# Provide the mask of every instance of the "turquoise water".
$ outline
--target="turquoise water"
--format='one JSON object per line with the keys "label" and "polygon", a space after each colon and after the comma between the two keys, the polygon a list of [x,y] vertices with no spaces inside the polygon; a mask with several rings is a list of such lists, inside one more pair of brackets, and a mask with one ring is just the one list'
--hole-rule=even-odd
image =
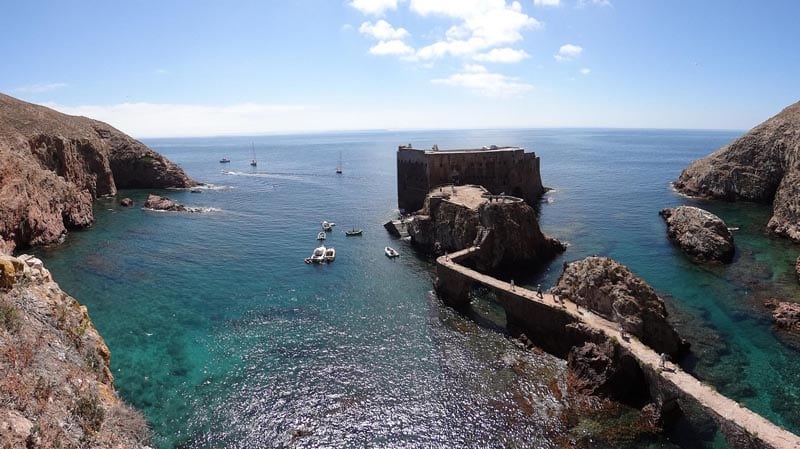
{"label": "turquoise water", "polygon": [[[760,301],[764,297],[796,298],[798,291],[791,268],[798,248],[763,234],[769,208],[751,205],[710,203],[702,204],[736,227],[737,259],[731,266],[696,266],[668,243],[658,209],[690,202],[670,191],[669,184],[686,164],[734,138],[739,133],[708,131],[497,130],[493,131],[388,132],[231,138],[149,140],[145,142],[181,165],[194,178],[217,186],[200,194],[180,191],[162,192],[185,204],[217,208],[205,214],[172,214],[120,208],[110,199],[96,204],[96,225],[89,231],[72,233],[63,246],[40,253],[62,287],[88,306],[93,320],[112,350],[112,367],[121,396],[147,414],[159,447],[555,447],[575,431],[563,419],[563,361],[521,350],[502,333],[502,314],[484,302],[468,317],[443,306],[431,293],[432,264],[386,234],[381,224],[396,215],[396,145],[411,142],[418,146],[462,147],[489,144],[521,145],[542,156],[543,183],[553,188],[541,206],[542,228],[571,246],[546,272],[532,275],[526,282],[555,283],[562,261],[604,253],[626,264],[664,295],[681,333],[692,343],[696,355],[685,366],[726,394],[796,432],[800,431],[800,362],[795,351],[775,337]],[[316,245],[315,237],[323,218],[339,224],[326,243],[338,250],[335,264],[311,267],[302,262]],[[684,447],[712,446],[715,437],[688,442],[673,434],[668,438]],[[248,166],[251,142],[255,143],[260,166],[254,170]],[[345,238],[343,231],[353,226],[364,228],[364,237]],[[389,243],[403,254],[393,262],[382,254]],[[333,173],[340,150],[344,156],[344,175]],[[123,192],[141,205],[148,191]],[[671,447],[666,438],[647,440],[656,447]],[[229,165],[216,162],[223,155],[233,159]]]}

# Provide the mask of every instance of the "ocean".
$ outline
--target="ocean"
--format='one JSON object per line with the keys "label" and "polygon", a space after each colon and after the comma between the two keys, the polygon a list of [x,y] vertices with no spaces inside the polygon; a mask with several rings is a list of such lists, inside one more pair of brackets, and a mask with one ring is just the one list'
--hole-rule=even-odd
{"label": "ocean", "polygon": [[[183,167],[192,178],[212,185],[201,192],[145,190],[124,191],[138,206],[125,210],[116,199],[98,199],[95,208],[96,224],[89,230],[71,233],[62,246],[37,250],[61,287],[88,307],[91,318],[112,351],[112,369],[121,397],[147,415],[158,448],[341,447],[565,447],[578,440],[585,447],[726,447],[714,430],[679,428],[665,435],[630,435],[624,430],[635,412],[623,409],[608,416],[572,413],[564,394],[566,363],[549,355],[523,349],[505,333],[503,310],[481,297],[467,314],[445,307],[432,292],[433,262],[387,234],[381,225],[397,215],[395,151],[398,145],[472,147],[495,144],[521,146],[540,155],[543,183],[552,189],[540,203],[540,224],[546,233],[570,244],[565,254],[519,283],[554,285],[563,263],[596,254],[618,259],[654,287],[665,300],[678,332],[692,344],[693,354],[683,367],[735,400],[798,434],[800,430],[800,356],[772,331],[764,298],[796,299],[800,290],[792,272],[799,246],[766,235],[769,206],[692,200],[673,193],[669,184],[691,160],[702,157],[742,133],[733,131],[539,129],[533,130],[415,131],[145,140],[147,144]],[[697,265],[669,242],[658,210],[682,204],[698,205],[720,215],[735,231],[737,257],[731,265]],[[336,247],[336,262],[319,266],[307,265],[322,220],[337,222],[325,245]],[[140,209],[148,193],[164,194],[186,205],[212,208],[197,214],[153,212]],[[390,244],[402,254],[391,261],[382,252]],[[343,232],[354,227],[365,229],[362,237],[346,237]],[[249,167],[251,146],[255,147],[259,167]],[[344,174],[334,172],[341,151]]]}

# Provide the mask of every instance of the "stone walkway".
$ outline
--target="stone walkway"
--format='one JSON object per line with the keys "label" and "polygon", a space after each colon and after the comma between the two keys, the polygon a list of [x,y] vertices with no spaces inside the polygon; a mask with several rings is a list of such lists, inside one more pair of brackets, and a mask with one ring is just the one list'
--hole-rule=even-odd
{"label": "stone walkway", "polygon": [[442,256],[437,259],[437,264],[445,266],[467,277],[493,288],[564,311],[584,323],[603,332],[609,337],[614,337],[636,357],[642,365],[646,365],[668,382],[687,395],[692,397],[702,405],[731,421],[774,448],[800,449],[800,437],[778,426],[721,394],[684,371],[678,365],[667,362],[667,370],[659,370],[660,355],[631,335],[625,340],[621,339],[618,326],[614,323],[583,308],[579,312],[575,303],[565,300],[566,308],[562,307],[551,294],[543,294],[543,298],[539,298],[534,291],[519,287],[468,268],[457,263],[477,249],[468,248],[447,256]]}

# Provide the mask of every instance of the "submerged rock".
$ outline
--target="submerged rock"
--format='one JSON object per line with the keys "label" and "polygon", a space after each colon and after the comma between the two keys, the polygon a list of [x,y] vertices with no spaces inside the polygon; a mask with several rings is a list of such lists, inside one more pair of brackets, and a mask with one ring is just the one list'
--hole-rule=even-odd
{"label": "submerged rock", "polygon": [[800,101],[786,108],[777,115],[757,126],[741,137],[719,149],[705,158],[692,162],[680,175],[674,186],[678,191],[690,195],[734,201],[739,200],[773,204],[773,215],[766,227],[776,234],[800,241],[800,164],[796,164],[800,157]]}
{"label": "submerged rock", "polygon": [[133,207],[134,203],[134,201],[130,198],[126,198],[128,197],[124,198],[120,201],[120,205],[124,207]]}
{"label": "submerged rock", "polygon": [[0,250],[8,252],[8,246],[44,245],[61,242],[68,229],[89,227],[94,221],[92,203],[97,197],[116,194],[118,188],[147,188],[188,187],[198,184],[186,176],[182,169],[148,147],[105,123],[82,117],[71,116],[0,94],[0,238],[5,242]]}
{"label": "submerged rock", "polygon": [[783,302],[776,300],[768,300],[765,304],[766,307],[772,311],[772,316],[775,327],[779,330],[791,333],[800,336],[800,303],[792,302]]}
{"label": "submerged rock", "polygon": [[676,208],[666,208],[659,212],[666,222],[668,237],[679,245],[682,250],[689,255],[701,260],[714,260],[727,263],[732,261],[734,253],[734,244],[733,237],[725,222],[715,215],[700,208],[688,206],[680,206]]}
{"label": "submerged rock", "polygon": [[662,299],[658,297],[652,288],[623,265],[607,257],[588,257],[582,260],[571,263],[566,266],[553,290],[555,294],[562,296],[590,310],[607,319],[621,324],[627,333],[634,335],[657,352],[664,352],[675,358],[679,357],[688,350],[688,343],[681,339],[667,319],[667,312]]}
{"label": "submerged rock", "polygon": [[799,283],[800,281],[800,256],[799,256],[796,261],[795,268],[795,272]]}

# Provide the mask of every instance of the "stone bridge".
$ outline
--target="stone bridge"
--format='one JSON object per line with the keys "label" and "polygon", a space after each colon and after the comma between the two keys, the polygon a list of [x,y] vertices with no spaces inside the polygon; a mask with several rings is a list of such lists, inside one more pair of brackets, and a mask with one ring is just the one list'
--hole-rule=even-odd
{"label": "stone bridge", "polygon": [[576,304],[564,299],[563,305],[552,295],[544,293],[542,299],[534,292],[478,272],[460,264],[479,248],[473,247],[437,259],[437,291],[444,300],[454,306],[468,305],[470,288],[477,283],[493,290],[499,303],[505,310],[509,328],[522,330],[536,344],[556,356],[565,357],[573,346],[582,344],[575,325],[582,324],[611,338],[617,339],[620,345],[632,355],[641,369],[647,382],[651,397],[663,404],[678,402],[688,403],[696,406],[716,422],[731,448],[765,448],[800,449],[800,437],[780,427],[723,395],[673,364],[667,363],[667,369],[660,369],[660,355],[631,335],[626,339],[618,339],[619,331],[616,324],[584,309],[579,311]]}

